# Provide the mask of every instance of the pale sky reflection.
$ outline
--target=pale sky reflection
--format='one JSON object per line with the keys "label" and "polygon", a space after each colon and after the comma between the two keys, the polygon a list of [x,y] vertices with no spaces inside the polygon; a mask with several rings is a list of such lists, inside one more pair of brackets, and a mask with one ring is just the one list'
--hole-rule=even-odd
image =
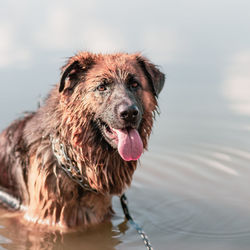
{"label": "pale sky reflection", "polygon": [[250,51],[242,51],[234,56],[230,61],[230,64],[226,70],[226,75],[222,90],[224,95],[229,101],[229,106],[233,111],[238,113],[242,115],[250,115]]}

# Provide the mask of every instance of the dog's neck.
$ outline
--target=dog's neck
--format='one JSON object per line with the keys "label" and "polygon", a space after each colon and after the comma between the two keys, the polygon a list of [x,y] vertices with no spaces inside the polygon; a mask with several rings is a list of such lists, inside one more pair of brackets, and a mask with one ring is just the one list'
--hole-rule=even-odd
{"label": "dog's neck", "polygon": [[132,176],[136,168],[137,162],[135,161],[127,162],[121,159],[117,151],[115,154],[114,152],[112,162],[109,157],[109,153],[104,150],[100,152],[96,151],[94,155],[98,158],[99,154],[103,156],[101,161],[94,162],[90,159],[86,159],[85,161],[80,161],[75,158],[71,146],[67,145],[61,141],[56,137],[50,136],[51,146],[52,151],[58,163],[58,167],[62,169],[72,181],[76,183],[84,189],[82,190],[89,191],[94,193],[109,194],[114,194],[119,195],[123,193],[126,188],[131,184]]}
{"label": "dog's neck", "polygon": [[53,138],[51,135],[51,143],[52,151],[58,162],[58,166],[62,169],[73,182],[75,182],[86,191],[88,191],[96,193],[97,191],[91,187],[86,177],[81,172],[79,168],[76,163],[72,161],[70,157],[68,155],[64,144],[60,142],[58,138]]}

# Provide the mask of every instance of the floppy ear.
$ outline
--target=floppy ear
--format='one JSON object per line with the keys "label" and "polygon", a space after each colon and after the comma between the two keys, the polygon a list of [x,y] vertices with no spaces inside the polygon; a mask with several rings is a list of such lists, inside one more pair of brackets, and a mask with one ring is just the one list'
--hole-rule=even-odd
{"label": "floppy ear", "polygon": [[[82,52],[75,56],[70,58],[65,66],[62,67],[62,74],[59,87],[59,92],[61,92],[64,90],[64,92],[68,92],[73,91],[74,87],[78,84],[79,80],[79,74],[82,73],[86,73],[89,68],[93,65],[94,61],[90,53],[86,53]],[[63,89],[65,88],[67,77],[69,80],[69,84],[65,90]]]}
{"label": "floppy ear", "polygon": [[65,81],[66,79],[73,70],[77,71],[76,70],[78,67],[79,69],[79,63],[78,61],[74,61],[73,63],[66,67],[66,68],[63,72],[61,78],[59,89],[59,92],[62,92],[64,89],[65,85]]}
{"label": "floppy ear", "polygon": [[137,61],[147,78],[152,90],[153,93],[157,98],[164,85],[165,79],[165,75],[153,64],[147,59],[146,58],[141,56],[137,56]]}

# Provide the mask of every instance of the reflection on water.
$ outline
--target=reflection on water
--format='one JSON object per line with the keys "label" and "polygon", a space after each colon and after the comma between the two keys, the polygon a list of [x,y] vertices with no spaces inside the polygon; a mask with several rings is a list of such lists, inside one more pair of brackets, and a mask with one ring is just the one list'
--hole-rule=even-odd
{"label": "reflection on water", "polygon": [[243,114],[250,115],[250,69],[250,51],[243,51],[232,57],[230,61],[230,65],[226,71],[226,77],[225,81],[223,85],[223,92],[226,97],[230,100],[230,107],[239,114]]}
{"label": "reflection on water", "polygon": [[[3,248],[10,249],[49,249],[91,249],[116,249],[116,247],[120,242],[119,235],[126,232],[126,226],[122,225],[118,225],[117,227],[113,227],[111,223],[105,223],[87,230],[78,231],[76,232],[62,233],[58,231],[50,232],[40,228],[41,229],[36,228],[31,225],[28,227],[23,225],[16,220],[16,218],[10,218],[6,219],[2,219],[1,222],[0,235],[1,233],[0,243]],[[1,214],[4,214],[4,211],[1,211]],[[123,229],[120,232],[119,228]]]}
{"label": "reflection on water", "polygon": [[[63,63],[65,58],[79,49],[86,49],[102,51],[142,51],[155,62],[162,65],[162,70],[167,73],[166,87],[159,98],[161,115],[157,119],[151,139],[149,151],[142,157],[131,188],[127,192],[130,211],[136,221],[143,227],[155,249],[196,250],[248,250],[250,243],[250,194],[249,190],[250,176],[250,74],[250,47],[249,16],[250,2],[242,0],[224,1],[145,1],[121,2],[110,0],[110,5],[105,1],[84,1],[75,3],[64,1],[50,3],[46,0],[40,5],[23,1],[19,4],[6,0],[0,10],[0,73],[1,77],[0,110],[0,130],[6,126],[23,111],[33,109],[37,106],[39,95],[44,96],[59,77],[58,69]],[[10,217],[4,210],[0,210],[0,249],[144,249],[143,243],[133,228],[125,220],[117,197],[113,202],[116,213],[111,222],[87,230],[65,233],[44,231],[21,225],[14,217]]]}

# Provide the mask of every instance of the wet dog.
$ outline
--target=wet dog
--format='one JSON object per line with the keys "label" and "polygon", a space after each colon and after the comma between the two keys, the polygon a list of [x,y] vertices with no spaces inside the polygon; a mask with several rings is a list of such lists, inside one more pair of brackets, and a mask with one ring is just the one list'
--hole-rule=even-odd
{"label": "wet dog", "polygon": [[154,64],[140,54],[94,54],[86,52],[82,52],[70,58],[63,68],[60,83],[51,91],[44,104],[36,112],[30,113],[13,123],[0,134],[0,196],[2,203],[13,209],[23,211],[25,219],[34,223],[66,228],[100,223],[112,215],[111,199],[113,195],[120,195],[130,184],[139,158],[146,148],[151,131],[155,113],[157,109],[157,97],[164,85],[164,76]]}

